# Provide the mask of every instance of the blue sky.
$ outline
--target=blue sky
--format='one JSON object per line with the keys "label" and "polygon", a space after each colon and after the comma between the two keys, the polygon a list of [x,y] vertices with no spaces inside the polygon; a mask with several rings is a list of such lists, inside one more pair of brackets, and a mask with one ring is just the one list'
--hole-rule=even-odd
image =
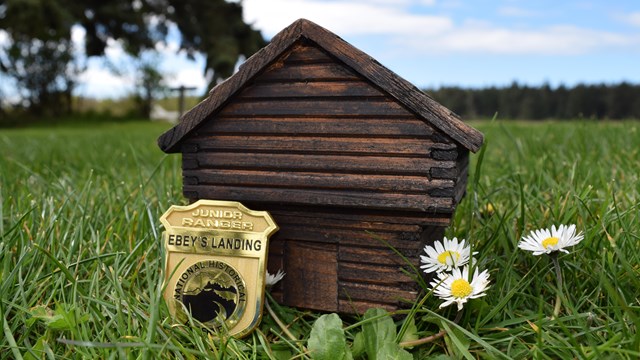
{"label": "blue sky", "polygon": [[[298,18],[306,18],[332,31],[419,87],[461,86],[470,87],[504,86],[516,81],[523,84],[536,85],[547,83],[556,86],[563,84],[570,86],[580,83],[614,83],[625,81],[640,84],[640,1],[545,1],[500,0],[496,1],[438,0],[244,0],[245,21],[252,23],[268,39]],[[104,59],[91,59],[77,92],[84,95],[100,97],[121,96],[132,90],[131,62],[116,42],[112,42],[107,52],[109,61],[125,68],[123,77],[117,77],[109,71]],[[202,93],[206,90],[202,71],[204,62],[202,58],[190,62],[183,54],[176,54],[178,34],[174,34],[166,45],[158,45],[161,54],[157,59],[170,85],[197,86]],[[74,38],[81,45],[83,36],[82,29],[75,29]]]}
{"label": "blue sky", "polygon": [[[455,85],[467,87],[501,86],[515,81],[535,85],[547,82],[553,85],[621,81],[640,82],[640,1],[535,1],[405,0],[331,1],[309,0],[244,0],[247,19],[269,36],[298,17],[305,17],[335,32],[408,80],[421,87],[437,87],[445,85]],[[291,8],[291,14],[284,11],[285,7]]]}

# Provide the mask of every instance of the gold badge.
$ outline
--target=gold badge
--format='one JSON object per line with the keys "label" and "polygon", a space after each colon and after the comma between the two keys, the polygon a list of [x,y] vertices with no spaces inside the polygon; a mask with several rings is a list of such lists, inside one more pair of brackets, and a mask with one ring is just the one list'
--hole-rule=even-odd
{"label": "gold badge", "polygon": [[250,210],[238,202],[226,201],[200,200],[188,206],[172,206],[160,219],[166,230],[163,234],[165,254],[165,289],[164,296],[171,313],[178,322],[186,323],[188,319],[186,312],[190,312],[192,317],[204,325],[203,331],[214,331],[226,328],[230,335],[241,337],[251,332],[261,319],[265,285],[266,263],[268,252],[268,237],[279,228],[267,212]]}

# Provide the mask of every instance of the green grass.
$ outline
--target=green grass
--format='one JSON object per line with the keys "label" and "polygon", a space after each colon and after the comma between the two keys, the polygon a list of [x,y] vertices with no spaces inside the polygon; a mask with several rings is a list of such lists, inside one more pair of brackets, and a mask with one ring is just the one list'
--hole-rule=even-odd
{"label": "green grass", "polygon": [[[257,331],[244,339],[219,341],[186,326],[172,326],[160,294],[162,258],[159,217],[172,204],[183,204],[179,155],[165,156],[154,142],[167,125],[146,123],[102,123],[98,126],[80,125],[0,131],[0,319],[2,323],[1,358],[258,358],[307,358],[312,325],[321,314],[298,311],[268,302],[294,340],[286,334],[267,313]],[[594,359],[640,358],[640,260],[639,249],[640,180],[640,123],[552,123],[474,123],[487,136],[483,155],[473,155],[467,196],[459,207],[448,235],[470,239],[482,267],[491,270],[491,286],[486,297],[469,302],[456,325],[454,307],[438,310],[439,301],[427,294],[420,305],[393,317],[399,332],[419,338],[447,329],[447,336],[408,350],[417,359],[479,358]],[[533,229],[563,223],[575,223],[586,239],[560,258],[564,278],[563,305],[559,317],[552,318],[556,286],[551,260],[545,256],[535,257],[516,248],[520,236]],[[348,347],[357,355],[361,344],[355,338],[376,319],[343,317]],[[485,210],[490,203],[495,211]]]}

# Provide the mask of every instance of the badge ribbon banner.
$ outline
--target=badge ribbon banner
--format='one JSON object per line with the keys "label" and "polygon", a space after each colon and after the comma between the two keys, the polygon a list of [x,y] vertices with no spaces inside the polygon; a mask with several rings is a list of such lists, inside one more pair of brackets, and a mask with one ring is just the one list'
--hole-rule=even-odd
{"label": "badge ribbon banner", "polygon": [[177,321],[184,323],[189,319],[184,311],[189,311],[193,318],[204,324],[203,331],[215,331],[225,327],[231,336],[242,337],[251,332],[261,319],[264,296],[266,268],[268,253],[268,238],[279,229],[267,211],[251,211],[240,203],[231,201],[200,200],[188,206],[171,206],[160,219],[165,228],[163,239],[165,254],[165,288],[164,297],[171,313]]}

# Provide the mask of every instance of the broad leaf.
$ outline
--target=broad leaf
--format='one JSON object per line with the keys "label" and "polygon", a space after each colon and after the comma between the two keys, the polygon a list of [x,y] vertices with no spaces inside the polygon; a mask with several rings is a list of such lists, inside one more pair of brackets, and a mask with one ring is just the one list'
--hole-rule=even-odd
{"label": "broad leaf", "polygon": [[35,360],[39,359],[44,358],[45,352],[45,341],[46,343],[45,335],[44,335],[39,338],[34,346],[27,352],[23,354],[23,359],[26,360]]}
{"label": "broad leaf", "polygon": [[88,313],[77,319],[76,318],[74,309],[66,310],[64,306],[57,305],[55,311],[51,311],[47,306],[37,306],[30,309],[31,318],[27,322],[28,325],[32,325],[36,320],[41,320],[49,329],[56,330],[69,330],[75,328],[80,323],[86,322],[89,318]]}
{"label": "broad leaf", "polygon": [[404,333],[400,342],[405,342],[414,341],[418,339],[419,339],[418,330],[413,317],[410,317],[405,320],[407,323],[406,329]]}
{"label": "broad leaf", "polygon": [[364,355],[366,350],[365,347],[365,343],[363,331],[359,332],[355,335],[351,350],[352,354],[354,358],[358,358]]}
{"label": "broad leaf", "polygon": [[396,333],[396,328],[392,319],[385,310],[377,308],[366,310],[363,321],[363,334],[365,342],[365,350],[369,359],[373,360],[377,359],[378,350],[384,347],[388,343],[397,344],[395,343]]}
{"label": "broad leaf", "polygon": [[347,347],[346,340],[341,320],[336,313],[323,315],[316,320],[312,328],[308,342],[308,347],[311,357],[315,360],[341,360],[350,358],[350,353]]}
{"label": "broad leaf", "polygon": [[413,360],[413,356],[408,352],[400,347],[397,343],[387,342],[382,347],[378,349],[376,356],[377,360]]}

